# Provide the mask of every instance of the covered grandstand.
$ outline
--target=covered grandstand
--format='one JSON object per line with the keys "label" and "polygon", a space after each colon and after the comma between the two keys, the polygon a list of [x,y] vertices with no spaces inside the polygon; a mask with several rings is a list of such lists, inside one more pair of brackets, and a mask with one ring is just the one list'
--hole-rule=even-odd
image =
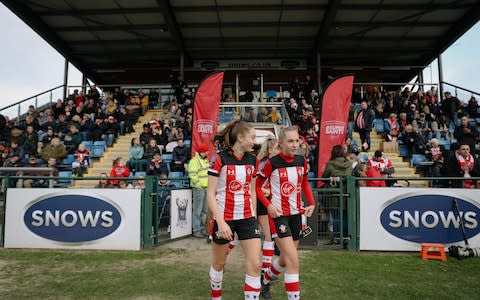
{"label": "covered grandstand", "polygon": [[[399,115],[415,104],[414,113],[408,113],[409,124],[419,119],[424,107],[431,105],[442,106],[444,89],[461,90],[470,96],[479,96],[476,92],[442,82],[441,53],[480,19],[480,3],[474,0],[456,1],[305,0],[231,1],[142,0],[138,1],[111,0],[79,1],[56,0],[40,1],[18,1],[0,0],[20,18],[56,49],[83,73],[84,84],[76,89],[85,91],[85,96],[76,93],[66,83],[50,91],[11,105],[7,109],[14,109],[4,137],[9,147],[16,138],[12,132],[27,132],[30,116],[39,113],[34,129],[41,141],[49,129],[47,115],[52,114],[54,118],[53,134],[61,139],[68,152],[55,166],[60,171],[58,180],[42,183],[44,187],[63,187],[90,188],[97,184],[99,176],[112,171],[112,161],[118,157],[128,158],[132,140],[139,137],[146,149],[152,135],[161,149],[163,158],[173,183],[170,189],[190,187],[184,171],[175,169],[175,147],[179,136],[172,133],[169,127],[181,128],[181,138],[189,149],[192,141],[191,131],[193,100],[197,86],[205,75],[217,70],[225,72],[219,123],[226,123],[235,117],[254,123],[263,139],[267,132],[277,133],[280,125],[297,125],[311,150],[304,153],[311,162],[311,179],[323,176],[315,173],[318,141],[315,137],[322,89],[332,78],[345,73],[354,73],[357,90],[353,95],[351,115],[349,121],[353,122],[363,99],[375,110],[374,133],[369,152],[360,153],[357,159],[368,161],[376,150],[382,148],[388,133],[386,127],[388,116],[383,109],[391,98],[397,104],[391,112]],[[327,200],[312,221],[317,223],[315,241],[331,242],[333,247],[341,247],[341,234],[351,228],[342,212],[347,193],[341,185],[333,189],[316,192]],[[420,175],[432,175],[428,155],[401,142],[398,148],[382,149],[395,164],[397,177],[413,177],[412,187]],[[170,232],[164,218],[165,202],[155,198],[153,213],[154,232],[143,233],[146,244],[157,243]],[[89,181],[71,177],[77,148],[82,142],[90,152],[90,163],[85,175],[95,177]],[[432,84],[423,82],[422,70],[437,58],[439,63],[440,84],[427,93]],[[438,134],[445,156],[458,138],[453,134],[460,121],[455,120],[447,126],[445,136]],[[161,174],[147,172],[152,157],[143,156],[144,162],[129,167],[132,171],[129,180],[134,185],[134,177]],[[479,107],[472,105],[468,120],[473,127],[478,142]],[[57,124],[67,114],[64,126],[78,124],[81,133],[70,132]],[[468,99],[459,99],[466,102],[455,109],[456,118],[466,115]],[[30,156],[42,155],[36,145],[33,152],[20,156],[28,167]],[[75,112],[80,102],[88,107],[89,100],[93,100],[88,112]],[[151,188],[157,198],[161,194],[155,180]],[[417,181],[419,186],[440,184],[444,182]],[[413,80],[414,91],[402,89]],[[19,178],[16,187],[25,187],[23,180],[29,178]],[[87,124],[89,118],[92,123],[100,119],[107,124]],[[350,136],[361,146],[358,135],[354,133]],[[445,108],[438,108],[437,117],[445,113]],[[72,136],[79,136],[80,143],[72,142]],[[279,114],[272,118],[272,108],[276,108]],[[436,136],[432,134],[425,136],[426,142]],[[108,127],[111,118],[118,125]],[[5,179],[3,187],[13,184]],[[140,136],[145,129],[150,136]],[[331,231],[329,226],[333,221],[336,225]],[[291,97],[297,106],[293,109]],[[56,107],[57,96],[61,103]]]}

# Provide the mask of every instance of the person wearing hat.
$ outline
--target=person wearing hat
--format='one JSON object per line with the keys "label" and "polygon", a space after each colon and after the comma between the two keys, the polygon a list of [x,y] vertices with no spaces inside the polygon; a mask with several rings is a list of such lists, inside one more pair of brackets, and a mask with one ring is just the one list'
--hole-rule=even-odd
{"label": "person wearing hat", "polygon": [[192,218],[193,236],[195,237],[202,238],[208,235],[205,229],[205,222],[208,208],[207,203],[208,171],[209,163],[208,158],[209,148],[209,144],[201,144],[197,147],[195,156],[188,162],[188,175],[190,179],[190,184],[192,188],[192,195],[193,205]]}
{"label": "person wearing hat", "polygon": [[[368,166],[375,169],[384,177],[393,177],[393,175],[395,171],[393,164],[388,158],[384,157],[383,156],[382,152],[380,150],[376,150],[372,158],[368,161],[367,166]],[[394,183],[394,181],[387,181],[387,186],[392,186]]]}

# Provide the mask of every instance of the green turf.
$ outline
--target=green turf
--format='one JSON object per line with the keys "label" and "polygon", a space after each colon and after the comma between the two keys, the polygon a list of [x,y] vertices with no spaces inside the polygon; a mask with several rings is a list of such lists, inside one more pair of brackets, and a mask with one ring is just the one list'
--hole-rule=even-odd
{"label": "green turf", "polygon": [[[184,250],[160,249],[138,252],[121,252],[103,251],[81,252],[35,250],[12,250],[0,249],[0,299],[208,299],[209,292],[208,271],[209,257],[204,257],[204,261],[198,262],[189,260],[189,254]],[[450,259],[445,263],[434,261],[421,261],[418,255],[404,254],[350,253],[339,251],[313,251],[302,254],[301,266],[302,299],[447,299],[452,298],[479,299],[480,257],[463,260]],[[224,299],[242,299],[243,270],[227,266],[224,283]],[[282,284],[280,280],[272,285],[273,299],[286,299]]]}

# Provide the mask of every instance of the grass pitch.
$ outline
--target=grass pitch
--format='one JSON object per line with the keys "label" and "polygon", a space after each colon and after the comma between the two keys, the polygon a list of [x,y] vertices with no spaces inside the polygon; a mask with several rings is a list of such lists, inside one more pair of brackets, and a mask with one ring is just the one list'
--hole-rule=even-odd
{"label": "grass pitch", "polygon": [[[209,299],[208,269],[210,262],[210,250],[203,247],[187,250],[163,246],[155,249],[137,252],[89,251],[17,250],[0,249],[0,299]],[[437,261],[422,261],[417,254],[369,253],[351,253],[340,251],[302,251],[301,258],[302,299],[459,299],[478,299],[480,275],[480,258],[471,258],[460,261],[451,258],[445,263]],[[241,249],[235,249],[229,258],[224,277],[223,299],[243,299],[242,289],[244,275]],[[272,285],[273,299],[287,299],[281,279]]]}

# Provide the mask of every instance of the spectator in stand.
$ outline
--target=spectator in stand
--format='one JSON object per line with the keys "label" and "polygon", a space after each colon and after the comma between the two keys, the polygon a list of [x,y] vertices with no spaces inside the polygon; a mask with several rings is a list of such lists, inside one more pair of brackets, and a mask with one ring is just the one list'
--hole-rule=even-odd
{"label": "spectator in stand", "polygon": [[450,139],[450,135],[448,123],[447,122],[445,116],[441,115],[435,120],[431,123],[432,132],[433,136],[434,137],[438,139]]}
{"label": "spectator in stand", "polygon": [[76,150],[82,141],[82,137],[79,131],[78,125],[77,124],[73,124],[69,126],[70,132],[64,138],[64,144],[69,154],[73,154]]}
{"label": "spectator in stand", "polygon": [[269,112],[267,108],[265,107],[259,107],[258,109],[257,122],[269,122]]}
{"label": "spectator in stand", "polygon": [[77,106],[78,107],[81,103],[82,105],[84,101],[85,103],[85,99],[86,99],[84,95],[83,91],[79,91],[78,95],[76,96],[74,100],[75,106]]}
{"label": "spectator in stand", "polygon": [[119,111],[116,115],[116,119],[119,124],[120,134],[123,135],[126,133],[130,133],[135,131],[133,127],[133,125],[136,121],[133,115],[127,112],[127,110],[123,107],[121,107]]}
{"label": "spectator in stand", "polygon": [[407,114],[405,112],[401,112],[399,116],[399,128],[400,133],[403,133],[405,131],[406,127],[406,126],[410,124],[407,120]]}
{"label": "spectator in stand", "polygon": [[56,126],[56,122],[53,115],[47,115],[46,118],[46,122],[45,122],[41,125],[41,129],[44,133],[45,132],[49,129],[47,128],[54,128]]}
{"label": "spectator in stand", "polygon": [[454,136],[457,140],[458,145],[462,145],[464,144],[469,145],[469,150],[472,155],[475,155],[475,146],[477,142],[478,137],[478,133],[474,127],[470,125],[468,116],[463,116],[460,121],[460,125],[456,127],[454,132]]}
{"label": "spectator in stand", "polygon": [[400,129],[400,125],[398,121],[397,120],[397,116],[395,113],[391,113],[388,118],[384,121],[385,133],[385,141],[396,141],[399,134]]}
{"label": "spectator in stand", "polygon": [[470,145],[463,143],[459,143],[460,146],[459,149],[454,152],[446,162],[445,173],[445,177],[460,177],[467,178],[464,180],[451,180],[449,186],[453,188],[475,188],[475,182],[468,178],[480,176],[480,162],[474,156],[470,154]]}
{"label": "spectator in stand", "polygon": [[23,142],[22,147],[27,155],[35,155],[37,152],[38,135],[37,134],[34,130],[33,125],[27,125],[26,129],[23,134],[23,139],[22,137]]}
{"label": "spectator in stand", "polygon": [[441,109],[443,113],[443,114],[446,118],[447,124],[451,127],[453,127],[456,123],[457,118],[457,114],[460,108],[461,104],[458,98],[457,97],[453,97],[449,91],[444,92],[444,99],[441,104]]}
{"label": "spectator in stand", "polygon": [[63,99],[57,99],[56,103],[52,106],[52,110],[54,114],[54,118],[57,119],[59,118],[60,114],[64,114],[65,113],[64,104],[62,100]]}
{"label": "spectator in stand", "polygon": [[[158,90],[159,89],[152,89],[154,88],[150,89],[148,97],[149,101],[149,106],[151,109],[159,105],[160,104],[159,102],[160,96]],[[191,94],[191,91],[190,92]]]}
{"label": "spectator in stand", "polygon": [[175,126],[173,126],[171,130],[171,131],[168,132],[168,142],[178,141],[180,139],[184,140],[183,132],[179,131],[179,129]]}
{"label": "spectator in stand", "polygon": [[406,112],[407,122],[410,124],[412,124],[413,120],[415,120],[417,117],[417,109],[416,105],[412,103],[411,105],[410,103],[410,109]]}
{"label": "spectator in stand", "polygon": [[102,139],[102,135],[106,129],[106,125],[103,118],[99,118],[95,120],[95,124],[94,124],[90,133],[90,138],[94,141],[101,141]]}
{"label": "spectator in stand", "polygon": [[80,121],[80,133],[82,137],[82,140],[89,140],[91,137],[91,133],[93,129],[94,125],[94,122],[91,120],[89,115],[85,113]]}
{"label": "spectator in stand", "polygon": [[173,149],[172,155],[171,170],[174,171],[185,172],[187,161],[188,163],[189,157],[189,152],[187,148],[184,144],[184,140],[180,138],[177,142],[177,146]]}
{"label": "spectator in stand", "polygon": [[243,116],[242,120],[248,122],[256,122],[256,115],[254,109],[255,108],[250,107],[246,107]]}
{"label": "spectator in stand", "polygon": [[17,139],[12,139],[10,143],[10,152],[9,157],[16,156],[20,157],[21,161],[25,157],[25,153],[23,148],[19,145],[19,143]]}
{"label": "spectator in stand", "polygon": [[361,147],[363,151],[369,150],[371,146],[370,134],[373,127],[374,117],[374,113],[368,106],[367,101],[362,101],[361,105],[361,109],[358,113],[355,120],[355,130],[359,133],[361,141]]}
{"label": "spectator in stand", "polygon": [[112,146],[114,141],[118,135],[119,130],[119,126],[115,119],[114,115],[110,115],[105,123],[105,128],[104,132],[101,137],[106,143],[108,147]]}
{"label": "spectator in stand", "polygon": [[356,143],[356,141],[349,137],[347,137],[345,141],[345,143],[344,148],[347,155],[352,154],[352,153],[356,155],[360,152]]}
{"label": "spectator in stand", "polygon": [[140,139],[138,138],[132,138],[131,142],[131,146],[129,150],[129,159],[127,162],[127,167],[134,173],[138,171],[143,172],[145,168],[145,162],[143,161],[144,151],[143,145],[140,143]]}
{"label": "spectator in stand", "polygon": [[273,123],[276,124],[280,124],[282,120],[282,117],[280,112],[276,107],[272,107],[270,112],[268,115],[268,121]]}
{"label": "spectator in stand", "polygon": [[143,125],[143,130],[139,137],[140,141],[140,143],[145,147],[147,144],[148,146],[149,141],[152,137],[150,133],[149,126],[146,124]]}
{"label": "spectator in stand", "polygon": [[89,166],[89,160],[90,152],[86,149],[84,144],[80,144],[74,154],[75,158],[75,160],[72,164],[72,174],[75,176],[82,177],[86,173]]}
{"label": "spectator in stand", "polygon": [[7,160],[10,152],[10,148],[9,147],[5,141],[0,141],[0,167],[2,167]]}
{"label": "spectator in stand", "polygon": [[155,153],[147,168],[147,175],[158,176],[161,174],[167,174],[170,172],[169,171],[167,163],[163,162],[159,153]]}
{"label": "spectator in stand", "polygon": [[145,181],[144,176],[138,176],[136,180],[134,181],[133,188],[136,189],[144,189],[145,187]]}
{"label": "spectator in stand", "polygon": [[466,113],[472,118],[479,118],[480,116],[479,106],[477,101],[475,97],[472,96],[469,101],[466,108]]}
{"label": "spectator in stand", "polygon": [[123,189],[131,189],[134,187],[127,181],[129,180],[119,180],[118,183],[118,188]]}
{"label": "spectator in stand", "polygon": [[69,130],[68,123],[66,119],[66,115],[62,113],[63,114],[60,114],[55,126],[54,125],[54,130],[57,136],[61,138],[68,134]]}
{"label": "spectator in stand", "polygon": [[98,183],[94,188],[112,188],[115,187],[111,184],[109,182],[107,173],[103,172],[98,176],[101,178]]}
{"label": "spectator in stand", "polygon": [[90,88],[87,94],[87,97],[88,99],[92,99],[96,102],[98,102],[100,98],[100,93],[99,93],[95,84],[93,84]]}
{"label": "spectator in stand", "polygon": [[[27,171],[23,172],[22,176],[26,176],[26,177],[30,176],[30,178],[25,178],[21,180],[18,180],[16,186],[18,188],[27,188],[38,187],[42,184],[41,183],[38,179],[34,177],[38,176],[38,174],[35,170]],[[40,167],[35,156],[30,156],[28,160],[28,164],[24,167],[35,168]]]}
{"label": "spectator in stand", "polygon": [[45,145],[49,144],[56,136],[54,132],[52,127],[48,127],[45,134],[43,135],[42,139],[42,143]]}
{"label": "spectator in stand", "polygon": [[439,145],[439,140],[435,138],[432,138],[427,146],[427,158],[428,160],[433,162],[433,164],[431,168],[431,173],[432,177],[437,177],[441,176],[441,170],[443,169],[444,163],[444,158],[443,154]]}
{"label": "spectator in stand", "polygon": [[84,112],[90,115],[90,116],[94,116],[97,111],[98,106],[96,104],[94,99],[88,99],[87,103],[84,107]]}
{"label": "spectator in stand", "polygon": [[[114,160],[113,161],[113,165],[110,173],[110,177],[113,178],[124,178],[129,177],[130,173],[130,172],[129,168],[125,165],[125,162],[122,157],[118,157]],[[118,180],[114,179],[110,179],[110,184],[114,185],[118,185]]]}
{"label": "spectator in stand", "polygon": [[41,152],[41,157],[44,161],[48,161],[51,158],[55,158],[57,162],[61,161],[66,158],[68,153],[65,147],[61,142],[59,138],[55,138],[49,143],[51,144],[46,145],[42,151]]}
{"label": "spectator in stand", "polygon": [[144,156],[145,159],[149,161],[153,159],[154,155],[157,154],[157,153],[161,155],[161,151],[158,145],[157,144],[155,139],[151,138],[148,143],[145,147]]}
{"label": "spectator in stand", "polygon": [[418,118],[415,121],[416,124],[419,132],[425,140],[427,140],[431,138],[431,130],[429,122],[426,120],[426,116],[424,112],[420,113]]}
{"label": "spectator in stand", "polygon": [[[381,177],[384,177],[389,178],[394,177],[395,170],[392,161],[385,157],[384,158],[382,153],[380,150],[376,150],[372,158],[368,161],[367,165],[370,167],[375,169],[380,173]],[[388,181],[387,182],[387,186],[393,186],[395,182],[390,180]]]}
{"label": "spectator in stand", "polygon": [[[383,177],[379,171],[379,170],[373,167],[367,166],[366,169],[365,173],[366,177],[371,178],[379,178]],[[366,180],[366,186],[369,187],[385,187],[387,186],[384,180]],[[360,169],[362,169],[362,166],[360,166]]]}
{"label": "spectator in stand", "polygon": [[346,153],[342,145],[336,145],[332,147],[331,157],[326,166],[323,174],[321,177],[330,179],[330,184],[336,186],[341,176],[344,180],[346,176],[352,176],[352,162],[346,158]]}

